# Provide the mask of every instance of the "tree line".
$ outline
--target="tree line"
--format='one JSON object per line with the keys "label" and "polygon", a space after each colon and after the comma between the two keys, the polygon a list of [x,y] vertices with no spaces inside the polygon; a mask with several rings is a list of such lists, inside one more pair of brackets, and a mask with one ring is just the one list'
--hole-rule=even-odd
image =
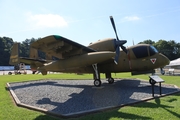
{"label": "tree line", "polygon": [[173,60],[179,58],[180,56],[180,43],[178,43],[173,40],[165,41],[167,40],[162,40],[162,39],[157,42],[155,42],[149,39],[150,40],[144,40],[144,41],[137,44],[142,44],[144,44],[142,43],[149,44],[150,44],[154,46],[159,52],[163,54],[169,58],[169,60]]}
{"label": "tree line", "polygon": [[[170,41],[164,40],[160,40],[157,42],[154,41],[149,39],[150,40],[144,40],[144,41],[137,44],[142,44],[144,44],[142,43],[149,44],[150,44],[154,46],[158,51],[166,56],[171,60],[172,60],[176,59],[180,57],[180,43],[178,43],[173,40],[168,40]],[[13,39],[8,37],[0,37],[0,66],[8,66],[9,64],[10,53],[13,45],[14,43]],[[36,39],[34,38],[30,38],[32,39],[27,39],[21,42],[20,45],[20,56],[25,57],[29,57],[30,44],[41,38]],[[39,51],[38,52],[40,58],[45,58],[45,54]]]}
{"label": "tree line", "polygon": [[[8,66],[9,64],[10,54],[12,47],[14,43],[13,39],[8,37],[0,37],[0,66]],[[29,57],[30,44],[38,39],[32,38],[31,39],[27,39],[21,42],[20,45],[19,52],[20,56],[25,57]]]}

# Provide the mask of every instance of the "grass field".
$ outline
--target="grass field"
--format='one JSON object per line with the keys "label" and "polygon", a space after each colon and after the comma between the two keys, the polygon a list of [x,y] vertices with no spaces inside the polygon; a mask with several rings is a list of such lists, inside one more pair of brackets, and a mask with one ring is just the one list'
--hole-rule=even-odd
{"label": "grass field", "polygon": [[[130,119],[154,119],[163,120],[167,119],[178,120],[180,117],[180,93],[176,94],[160,98],[156,98],[156,99],[141,103],[131,106],[122,107],[117,109],[107,111],[93,114],[90,114],[79,118],[75,118],[75,119],[88,120],[109,120]],[[56,120],[57,118],[52,117],[43,113],[27,109],[21,107],[17,107],[12,99],[9,92],[6,88],[6,83],[9,82],[16,82],[32,80],[45,79],[92,79],[92,75],[88,74],[81,75],[71,74],[50,74],[45,76],[39,75],[34,75],[28,74],[30,75],[10,75],[12,76],[5,75],[1,75],[0,78],[0,120]],[[163,79],[164,79],[166,84],[172,84],[176,85],[180,88],[180,76],[159,76]],[[149,80],[148,75],[143,75],[133,76],[132,77],[130,73],[121,73],[117,74],[113,74],[114,79],[115,78],[138,78],[146,80]],[[102,79],[105,75],[101,75]],[[60,120],[63,118],[59,118]]]}

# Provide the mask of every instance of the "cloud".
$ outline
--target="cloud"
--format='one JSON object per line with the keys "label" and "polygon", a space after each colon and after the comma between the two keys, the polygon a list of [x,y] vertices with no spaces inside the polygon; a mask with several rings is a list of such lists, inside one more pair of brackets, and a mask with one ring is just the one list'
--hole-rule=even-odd
{"label": "cloud", "polygon": [[53,28],[66,27],[68,25],[64,18],[62,16],[55,14],[37,14],[33,15],[32,13],[28,13],[27,16],[28,16],[28,20],[29,22],[37,27],[42,27]]}
{"label": "cloud", "polygon": [[123,20],[130,21],[136,21],[141,19],[137,16],[127,16],[123,18],[125,19]]}

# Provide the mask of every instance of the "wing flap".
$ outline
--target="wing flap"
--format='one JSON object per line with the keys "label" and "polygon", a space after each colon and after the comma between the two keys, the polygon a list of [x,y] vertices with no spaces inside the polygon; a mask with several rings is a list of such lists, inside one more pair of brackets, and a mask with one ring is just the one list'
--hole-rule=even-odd
{"label": "wing flap", "polygon": [[31,48],[32,47],[36,49],[38,49],[48,54],[52,54],[51,55],[61,59],[64,58],[68,58],[68,57],[80,54],[92,52],[94,52],[96,51],[92,49],[88,47],[87,47],[75,42],[61,36],[55,35],[50,35],[52,36],[48,36],[37,41],[31,44]]}

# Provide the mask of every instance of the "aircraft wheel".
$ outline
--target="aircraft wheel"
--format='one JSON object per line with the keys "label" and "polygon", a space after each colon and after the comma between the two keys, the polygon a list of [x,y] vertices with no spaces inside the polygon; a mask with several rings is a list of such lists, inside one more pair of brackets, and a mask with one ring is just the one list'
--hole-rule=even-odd
{"label": "aircraft wheel", "polygon": [[32,74],[35,74],[36,72],[37,71],[32,71]]}
{"label": "aircraft wheel", "polygon": [[8,72],[8,75],[12,75],[12,72]]}
{"label": "aircraft wheel", "polygon": [[94,80],[94,86],[98,87],[101,86],[101,81],[99,79],[95,79],[97,80]]}
{"label": "aircraft wheel", "polygon": [[149,83],[152,85],[154,85],[156,83],[153,79],[149,79]]}
{"label": "aircraft wheel", "polygon": [[114,79],[113,78],[109,78],[108,80],[109,84],[113,84],[114,83]]}

